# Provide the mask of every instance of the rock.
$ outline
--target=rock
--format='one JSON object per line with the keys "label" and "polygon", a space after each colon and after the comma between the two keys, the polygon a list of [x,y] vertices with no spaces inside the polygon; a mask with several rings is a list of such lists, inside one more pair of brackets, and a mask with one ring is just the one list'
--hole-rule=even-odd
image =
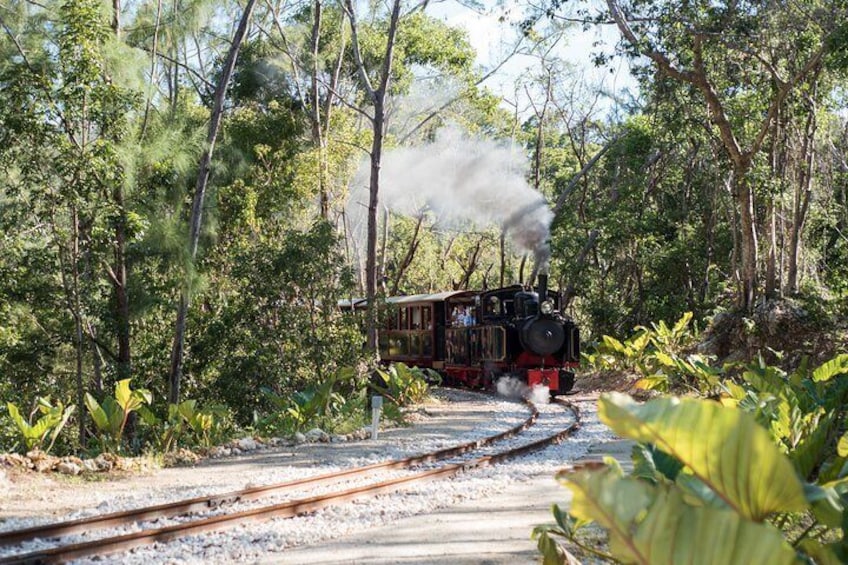
{"label": "rock", "polygon": [[306,436],[302,433],[300,432],[296,432],[293,437],[294,443],[297,444],[301,444],[306,442],[307,440]]}
{"label": "rock", "polygon": [[234,447],[231,449],[231,453],[233,456],[237,456],[242,454],[242,450],[237,447]]}
{"label": "rock", "polygon": [[50,458],[41,458],[33,461],[34,467],[37,472],[46,472],[52,470],[56,464],[56,461]]}
{"label": "rock", "polygon": [[94,463],[98,471],[108,471],[113,469],[114,464],[109,455],[104,453],[99,455],[94,459]]}
{"label": "rock", "polygon": [[82,467],[73,462],[69,461],[60,461],[56,467],[56,471],[62,474],[71,475],[77,475],[82,472]]}
{"label": "rock", "polygon": [[318,428],[314,428],[306,433],[305,436],[306,440],[310,442],[330,442],[330,437],[327,433],[322,430]]}
{"label": "rock", "polygon": [[343,435],[332,435],[330,438],[330,442],[333,443],[343,443],[347,441],[349,441],[348,440],[347,436]]}
{"label": "rock", "polygon": [[96,472],[99,470],[96,462],[92,459],[83,460],[82,465],[83,469],[88,472]]}
{"label": "rock", "polygon": [[246,437],[238,440],[237,445],[238,449],[242,451],[252,451],[257,449],[258,445],[254,439],[250,437]]}
{"label": "rock", "polygon": [[196,464],[199,460],[199,456],[190,450],[183,448],[181,448],[176,451],[167,453],[163,456],[164,463],[168,466],[183,466]]}

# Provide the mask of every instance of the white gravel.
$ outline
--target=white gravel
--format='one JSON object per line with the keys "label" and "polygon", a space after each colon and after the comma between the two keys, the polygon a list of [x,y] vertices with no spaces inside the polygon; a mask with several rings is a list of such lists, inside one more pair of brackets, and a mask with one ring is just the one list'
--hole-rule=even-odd
{"label": "white gravel", "polygon": [[[346,504],[293,519],[278,519],[143,547],[124,554],[114,554],[101,559],[81,560],[76,563],[120,562],[130,564],[169,563],[223,563],[283,559],[285,549],[295,546],[316,543],[373,527],[391,523],[403,517],[453,505],[463,500],[493,496],[515,482],[544,474],[551,474],[587,453],[590,446],[612,440],[614,436],[597,420],[596,401],[591,399],[578,402],[583,422],[581,429],[573,436],[562,443],[500,465],[471,471],[453,479],[416,484],[400,492]],[[526,407],[515,402],[463,392],[439,391],[443,398],[467,401],[470,397],[489,418],[478,417],[469,428],[457,433],[414,433],[426,429],[426,423],[402,434],[381,436],[380,440],[360,442],[359,447],[342,457],[334,456],[332,465],[320,460],[305,470],[303,466],[258,467],[250,473],[249,484],[270,484],[411,455],[451,446],[489,436],[512,427],[527,418]],[[168,501],[244,488],[246,476],[240,471],[228,487],[216,477],[215,485],[186,489],[157,491],[149,488],[105,501],[95,508],[88,508],[69,516],[6,521],[2,529],[16,529],[35,524],[115,511]],[[526,443],[567,427],[573,420],[571,414],[558,405],[539,405],[540,417],[534,428],[508,443],[515,444]],[[38,550],[53,544],[35,541],[13,552]],[[75,536],[62,541],[84,541],[105,535],[106,531],[97,531],[91,537]],[[185,473],[206,472],[200,468],[184,469]],[[10,554],[8,549],[0,548],[0,557]],[[405,472],[393,472],[383,477],[400,476]],[[161,521],[157,526],[164,526],[174,521]],[[479,457],[482,453],[476,450],[472,456]],[[495,449],[504,448],[502,441]]]}

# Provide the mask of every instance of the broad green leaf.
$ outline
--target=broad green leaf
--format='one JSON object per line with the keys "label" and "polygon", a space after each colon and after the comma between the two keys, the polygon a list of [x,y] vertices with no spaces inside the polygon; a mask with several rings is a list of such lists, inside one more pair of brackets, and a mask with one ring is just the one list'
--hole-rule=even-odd
{"label": "broad green leaf", "polygon": [[677,322],[674,327],[672,331],[674,335],[680,335],[686,328],[689,324],[693,317],[693,312],[686,312]]}
{"label": "broad green leaf", "polygon": [[570,510],[572,516],[585,521],[594,521],[609,531],[610,545],[614,555],[634,557],[627,549],[632,530],[656,497],[656,487],[643,480],[622,476],[616,471],[604,466],[598,469],[599,463],[559,472],[556,477],[573,493]]}
{"label": "broad green leaf", "polygon": [[668,376],[661,374],[655,374],[650,376],[641,378],[634,383],[634,386],[639,389],[646,390],[652,390],[667,391],[669,387],[669,380]]}
{"label": "broad green leaf", "polygon": [[579,469],[571,472],[562,472],[558,476],[573,493],[572,514],[590,517],[609,531],[611,553],[619,560],[625,563],[651,564],[658,563],[700,563],[722,565],[761,563],[779,565],[795,563],[795,553],[773,526],[746,520],[735,512],[703,506],[699,507],[687,505],[681,493],[674,488],[652,487],[643,481],[629,477],[622,477],[608,469],[598,470]]}
{"label": "broad green leaf", "polygon": [[705,483],[745,518],[761,521],[773,512],[803,511],[807,506],[801,483],[790,461],[777,448],[768,433],[747,413],[709,401],[689,399],[665,398],[655,399],[640,405],[624,394],[609,393],[601,396],[599,403],[599,414],[602,420],[619,435],[645,443],[651,443],[684,463],[696,477]]}
{"label": "broad green leaf", "polygon": [[632,476],[645,479],[655,483],[660,479],[666,479],[673,482],[677,477],[683,466],[678,460],[664,452],[649,444],[636,443],[633,447],[631,457],[634,467],[633,466]]}
{"label": "broad green leaf", "polygon": [[124,379],[115,384],[115,400],[121,408],[125,410],[130,401],[132,393],[130,387],[130,383],[131,379]]}
{"label": "broad green leaf", "polygon": [[813,372],[812,379],[815,382],[820,382],[827,381],[838,375],[848,373],[848,354],[840,354],[816,368]]}
{"label": "broad green leaf", "polygon": [[844,506],[838,492],[831,486],[821,486],[814,484],[804,484],[804,491],[805,495],[812,508],[813,512],[819,522],[835,528],[841,526],[844,510]]}
{"label": "broad green leaf", "polygon": [[642,352],[650,341],[650,335],[647,331],[637,335],[628,340],[628,344],[632,350],[636,353]]}
{"label": "broad green leaf", "polygon": [[675,358],[661,351],[656,351],[653,355],[663,366],[668,367],[676,367]]}
{"label": "broad green leaf", "polygon": [[795,552],[783,538],[780,531],[770,525],[748,521],[735,512],[708,507],[694,507],[685,503],[680,492],[672,489],[662,491],[633,536],[630,542],[638,553],[647,557],[642,563],[666,563],[670,564],[689,563],[727,565],[748,565],[754,563],[774,565],[787,565],[797,563]]}
{"label": "broad green leaf", "polygon": [[99,430],[104,431],[109,430],[109,419],[105,411],[92,395],[89,393],[85,393],[85,404],[95,424]]}
{"label": "broad green leaf", "polygon": [[840,457],[848,457],[848,432],[846,432],[839,440],[837,447],[837,452]]}
{"label": "broad green leaf", "polygon": [[[50,451],[60,433],[67,423],[70,417],[74,412],[76,408],[75,404],[67,407],[61,415],[61,419],[56,422],[53,427],[50,436],[51,440],[45,451]],[[61,408],[60,404],[59,408]]]}
{"label": "broad green leaf", "polygon": [[618,340],[611,336],[603,335],[602,338],[603,345],[609,350],[622,354],[626,354],[626,349],[624,345]]}
{"label": "broad green leaf", "polygon": [[7,408],[10,416],[20,432],[25,436],[26,436],[31,427],[29,423],[22,417],[16,405],[10,402],[7,402]]}
{"label": "broad green leaf", "polygon": [[687,503],[694,506],[709,506],[715,508],[726,510],[730,509],[727,503],[714,491],[705,483],[697,477],[685,472],[680,472],[675,480],[676,484]]}
{"label": "broad green leaf", "polygon": [[179,404],[178,411],[181,416],[187,420],[191,420],[194,416],[196,412],[196,407],[197,401],[193,399],[188,399]]}
{"label": "broad green leaf", "polygon": [[838,556],[834,550],[839,546],[836,544],[824,545],[816,539],[806,538],[798,546],[806,555],[813,558],[813,562],[817,565],[841,565],[846,562]]}
{"label": "broad green leaf", "polygon": [[138,412],[143,422],[150,426],[157,426],[162,423],[158,416],[151,410],[147,407],[143,406],[139,408]]}

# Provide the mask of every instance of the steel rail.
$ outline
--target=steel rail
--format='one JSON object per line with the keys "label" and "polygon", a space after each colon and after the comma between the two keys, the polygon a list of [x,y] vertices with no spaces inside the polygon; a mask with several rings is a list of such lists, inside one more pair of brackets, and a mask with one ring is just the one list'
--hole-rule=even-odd
{"label": "steel rail", "polygon": [[468,462],[451,464],[438,468],[417,473],[408,477],[403,477],[333,493],[271,505],[170,526],[39,551],[0,560],[0,563],[31,564],[62,563],[72,559],[95,555],[101,556],[157,542],[168,541],[189,535],[221,530],[244,524],[267,520],[276,517],[292,517],[315,511],[338,503],[398,490],[402,487],[417,482],[452,476],[471,469],[480,468],[541,449],[566,438],[579,429],[581,424],[579,410],[574,404],[560,400],[559,402],[571,410],[575,417],[574,423],[553,435],[497,454],[481,457]]}
{"label": "steel rail", "polygon": [[[528,403],[531,410],[529,417],[523,422],[503,432],[488,437],[428,453],[340,471],[276,484],[257,486],[221,494],[202,496],[175,502],[93,516],[59,523],[47,524],[19,530],[0,532],[0,547],[18,544],[38,538],[47,539],[150,520],[204,511],[239,502],[252,500],[289,491],[357,478],[380,470],[401,469],[458,456],[514,436],[534,425],[539,415],[538,410]],[[0,558],[0,564],[6,563],[5,558]]]}

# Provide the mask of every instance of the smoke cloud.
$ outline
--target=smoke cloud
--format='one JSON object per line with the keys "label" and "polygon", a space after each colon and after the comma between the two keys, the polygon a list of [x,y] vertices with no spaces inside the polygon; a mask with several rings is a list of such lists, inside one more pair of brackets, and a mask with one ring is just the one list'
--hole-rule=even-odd
{"label": "smoke cloud", "polygon": [[[553,215],[543,195],[528,185],[525,176],[528,168],[527,157],[522,151],[494,141],[471,137],[454,128],[442,128],[433,141],[417,146],[389,150],[383,155],[380,182],[380,204],[401,215],[416,216],[425,209],[434,215],[439,225],[457,229],[494,226],[505,229],[508,237],[519,252],[531,253],[543,268],[551,254],[548,248],[549,230]],[[349,209],[350,217],[360,217],[367,211],[361,203],[367,202],[369,164],[364,162],[354,183],[353,207]]]}
{"label": "smoke cloud", "polygon": [[549,388],[540,384],[530,387],[517,378],[512,376],[504,376],[497,380],[496,385],[497,392],[502,396],[512,399],[526,399],[537,405],[544,404],[548,404],[550,396]]}

